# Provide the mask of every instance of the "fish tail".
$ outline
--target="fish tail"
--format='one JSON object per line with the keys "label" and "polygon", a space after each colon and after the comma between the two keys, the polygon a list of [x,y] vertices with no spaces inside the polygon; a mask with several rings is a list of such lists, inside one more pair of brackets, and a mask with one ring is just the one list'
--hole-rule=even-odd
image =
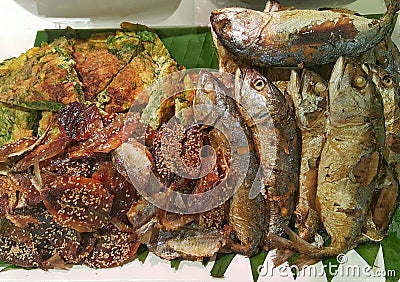
{"label": "fish tail", "polygon": [[384,0],[387,10],[383,17],[382,18],[380,24],[387,32],[390,32],[391,28],[394,26],[396,18],[396,14],[400,9],[400,0]]}
{"label": "fish tail", "polygon": [[390,12],[395,13],[400,10],[400,0],[385,0],[385,4],[388,12]]}

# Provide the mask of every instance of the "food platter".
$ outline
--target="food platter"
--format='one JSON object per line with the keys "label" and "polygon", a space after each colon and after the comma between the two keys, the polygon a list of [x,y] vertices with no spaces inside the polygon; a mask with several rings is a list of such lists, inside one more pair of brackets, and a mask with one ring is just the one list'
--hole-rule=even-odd
{"label": "food platter", "polygon": [[[44,279],[49,280],[63,280],[68,274],[68,279],[80,280],[83,276],[88,277],[84,280],[98,280],[102,279],[107,280],[163,280],[175,279],[180,280],[211,280],[210,273],[213,263],[212,261],[205,267],[200,263],[183,261],[178,265],[179,270],[175,271],[168,262],[161,260],[150,254],[144,265],[137,261],[134,261],[121,267],[109,270],[94,270],[79,266],[76,266],[68,272],[63,271],[51,270],[47,272],[43,272],[39,270],[21,270],[4,272],[4,279],[14,279],[16,274],[21,279],[21,275],[29,279],[34,280]],[[247,259],[241,256],[236,256],[225,275],[227,280],[247,280],[249,276],[245,272],[250,274],[251,270]],[[160,28],[159,33],[167,46],[169,37],[172,37],[170,44],[174,44],[175,36],[178,37],[198,32],[201,34],[201,28],[191,28],[190,31],[184,29],[176,29],[172,36],[169,35],[171,30]],[[341,258],[337,258],[337,262],[345,264],[363,266],[363,260],[353,250],[347,254],[344,262]],[[51,41],[52,37],[56,38],[60,32],[56,30],[48,30],[38,34],[36,45],[43,41]],[[213,57],[204,65],[204,58],[188,64],[187,65],[191,67],[208,67],[215,68],[215,61]],[[279,273],[278,278],[284,281],[291,281],[290,269],[286,268],[287,274]],[[376,262],[379,267],[383,268],[382,262],[379,255]],[[204,46],[204,42],[210,41],[210,37],[206,38],[207,34],[201,41],[201,45]],[[261,276],[259,281],[265,280],[269,277],[267,273]],[[267,265],[271,260],[271,251],[267,259]],[[314,277],[318,281],[323,281],[324,278],[318,277]],[[149,272],[157,273],[148,278]],[[128,277],[127,273],[133,273],[132,277]],[[347,281],[349,277],[345,275],[343,279]],[[368,273],[363,273],[364,277],[368,277]],[[179,57],[178,53],[172,56]],[[277,276],[273,275],[275,281]],[[194,274],[199,272],[198,276]],[[199,41],[195,44],[199,45]]]}
{"label": "food platter", "polygon": [[[75,267],[69,271],[52,270],[48,271],[34,270],[20,270],[8,271],[1,274],[2,281],[20,281],[22,278],[30,281],[172,281],[250,281],[249,274],[251,271],[249,263],[244,257],[238,256],[233,260],[231,265],[225,274],[225,279],[211,278],[210,273],[212,266],[211,262],[206,268],[200,262],[182,262],[177,270],[171,267],[169,263],[161,260],[153,255],[150,255],[144,264],[137,261],[132,262],[122,267],[112,269],[94,270],[86,267],[80,266]],[[278,274],[273,274],[269,273],[264,276],[260,276],[259,281],[276,281],[285,282],[294,281],[291,273],[289,269],[285,269]],[[348,275],[337,276],[333,281],[364,281],[367,279],[370,281],[385,281],[383,277],[372,277],[368,275],[361,275],[357,277],[353,277]],[[357,265],[362,268],[368,265],[353,251],[348,254],[349,260],[349,265]],[[295,281],[305,281],[322,282],[327,280],[324,276],[317,275],[313,276],[312,275],[300,277]],[[383,266],[381,263],[382,257],[378,255],[376,270]],[[318,265],[316,269],[321,270],[322,265]],[[266,261],[272,263],[271,256]]]}

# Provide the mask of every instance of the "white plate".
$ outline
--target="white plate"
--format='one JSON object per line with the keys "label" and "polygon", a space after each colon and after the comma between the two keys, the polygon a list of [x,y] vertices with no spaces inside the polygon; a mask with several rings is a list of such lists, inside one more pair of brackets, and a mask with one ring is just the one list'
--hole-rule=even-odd
{"label": "white plate", "polygon": [[54,22],[67,23],[67,22],[74,23],[74,22],[89,23],[95,26],[107,26],[107,24],[118,23],[128,21],[139,22],[148,25],[160,23],[170,17],[178,8],[182,0],[137,0],[133,1],[129,0],[70,0],[66,1],[62,0],[14,0],[23,8],[35,15],[49,19]]}
{"label": "white plate", "polygon": [[[210,276],[210,272],[214,262],[210,262],[205,268],[200,262],[181,261],[178,270],[172,269],[168,261],[162,260],[150,253],[144,264],[136,260],[121,267],[109,269],[93,269],[83,266],[75,266],[71,269],[67,271],[63,270],[54,270],[44,271],[36,269],[34,270],[12,270],[0,273],[0,281],[7,281],[116,281],[212,281],[251,281],[252,277],[249,260],[243,256],[236,255],[225,274],[225,279],[217,279]],[[384,270],[382,250],[380,250],[377,257],[374,269],[368,272],[368,266],[364,260],[354,251],[348,252],[343,264],[335,263],[340,268],[339,275],[334,278],[333,282],[346,281],[363,281],[384,282],[385,280],[380,271]],[[268,255],[258,281],[278,281],[285,282],[294,281],[291,271],[287,264],[281,266],[277,268],[272,269],[272,258],[275,251],[271,251]],[[296,281],[319,282],[325,282],[326,279],[322,272],[323,266],[321,262],[301,272]]]}

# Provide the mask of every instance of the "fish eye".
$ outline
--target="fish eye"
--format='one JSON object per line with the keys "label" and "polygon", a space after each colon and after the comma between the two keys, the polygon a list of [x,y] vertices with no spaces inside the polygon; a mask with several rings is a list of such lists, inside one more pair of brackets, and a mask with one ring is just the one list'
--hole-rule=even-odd
{"label": "fish eye", "polygon": [[393,86],[393,82],[392,78],[388,75],[387,75],[383,77],[382,81],[385,87],[391,87]]}
{"label": "fish eye", "polygon": [[257,79],[252,83],[255,90],[259,91],[263,89],[265,87],[265,83],[263,79],[259,78],[260,79]]}
{"label": "fish eye", "polygon": [[231,29],[231,22],[227,19],[223,19],[225,20],[221,21],[221,31],[225,33],[229,32]]}
{"label": "fish eye", "polygon": [[315,90],[320,93],[324,92],[324,90],[325,92],[327,88],[326,87],[323,83],[319,82],[318,81],[315,85]]}
{"label": "fish eye", "polygon": [[353,81],[353,86],[357,88],[362,88],[366,86],[367,82],[366,78],[363,76],[359,75],[355,77]]}
{"label": "fish eye", "polygon": [[212,81],[209,80],[205,82],[204,86],[204,90],[207,94],[208,93],[214,90],[214,85]]}

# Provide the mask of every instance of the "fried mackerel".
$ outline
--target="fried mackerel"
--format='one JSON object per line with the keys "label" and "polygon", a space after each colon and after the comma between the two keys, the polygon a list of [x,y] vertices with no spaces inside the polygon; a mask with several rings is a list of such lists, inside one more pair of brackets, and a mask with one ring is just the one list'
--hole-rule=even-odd
{"label": "fried mackerel", "polygon": [[236,96],[241,105],[240,112],[249,127],[260,161],[263,186],[261,190],[253,190],[249,197],[253,197],[261,192],[265,198],[266,217],[264,247],[271,248],[269,234],[276,234],[281,235],[283,231],[282,226],[290,223],[295,206],[299,185],[300,153],[301,140],[293,109],[288,101],[289,97],[285,97],[277,87],[255,69],[245,69],[242,74],[238,73],[241,85],[237,88]]}
{"label": "fried mackerel", "polygon": [[329,246],[319,248],[308,243],[288,228],[284,228],[290,237],[291,241],[281,238],[275,238],[277,243],[296,250],[310,258],[322,258],[337,255],[355,247],[356,240],[367,220],[381,163],[385,138],[383,104],[381,96],[372,80],[362,69],[360,65],[351,59],[340,57],[336,63],[329,82],[329,97],[326,142],[322,150],[318,176],[316,200],[316,206],[325,229],[332,239]]}
{"label": "fried mackerel", "polygon": [[[221,111],[222,118],[216,120],[212,117],[213,113],[209,113],[211,117],[209,120],[224,128],[232,134],[228,141],[236,145],[243,144],[242,138],[246,139],[248,143],[248,148],[245,148],[249,155],[249,163],[245,178],[231,198],[229,204],[228,229],[231,229],[231,233],[235,241],[231,244],[230,248],[235,252],[250,256],[257,253],[263,237],[263,231],[265,219],[265,204],[261,194],[251,198],[249,197],[252,187],[259,191],[262,189],[261,179],[257,175],[259,164],[259,158],[257,154],[255,145],[248,127],[240,116],[238,106],[233,99],[233,94],[216,76],[211,73],[203,70],[199,75],[199,87],[200,91],[196,92],[196,99],[205,103],[209,102],[214,103]],[[221,124],[221,120],[228,120],[230,124]],[[230,166],[229,170],[243,169]],[[234,129],[234,125],[241,126]],[[208,120],[209,116],[204,119]],[[243,132],[242,136],[239,132]],[[232,179],[227,180],[232,182]]]}
{"label": "fried mackerel", "polygon": [[[263,203],[259,201],[249,201],[246,196],[251,183],[250,179],[239,188],[238,196],[234,195],[230,202],[226,201],[213,209],[196,214],[182,215],[158,210],[157,215],[138,231],[140,240],[147,245],[152,252],[165,259],[183,258],[194,260],[200,260],[206,257],[211,257],[221,250],[238,252],[247,255],[251,255],[257,252],[262,232],[262,222],[259,217],[259,212],[263,211],[256,203]],[[171,101],[166,100],[164,105],[155,105],[151,107],[168,108],[151,118],[150,125],[160,125],[152,142],[151,152],[154,156],[154,170],[163,184],[170,189],[183,193],[200,194],[215,189],[224,189],[218,186],[222,181],[229,181],[228,174],[230,168],[231,154],[230,147],[224,134],[219,130],[206,122],[202,128],[190,125],[194,117],[189,114],[182,113],[179,120],[175,123],[164,124],[162,114],[170,114]],[[213,101],[220,106],[226,117],[233,111],[235,106],[233,100],[228,102],[224,99],[230,99],[225,92],[227,91],[219,79],[209,72],[204,70],[197,75],[187,74],[191,81],[197,81],[198,88],[195,93],[179,93],[172,100],[179,109],[184,111],[191,103],[204,106],[203,101]],[[214,163],[200,162],[200,151],[204,144],[214,148],[217,158]],[[192,168],[193,173],[201,164],[200,170],[209,172],[198,179],[192,180],[186,180],[175,172],[182,171],[187,173],[186,168]],[[208,115],[201,117],[195,114],[196,119],[206,120]],[[167,80],[164,89],[167,93],[170,86]],[[180,121],[190,122],[186,128]],[[182,161],[187,167],[178,166]],[[217,117],[216,122],[223,126]],[[193,201],[192,205],[201,204]],[[142,200],[143,207],[147,205]],[[150,103],[157,103],[155,99]]]}
{"label": "fried mackerel", "polygon": [[363,64],[363,68],[372,78],[383,99],[385,123],[386,138],[383,164],[380,169],[380,176],[378,180],[378,184],[374,196],[374,200],[371,208],[372,214],[372,221],[374,225],[373,229],[377,230],[381,233],[386,230],[390,222],[391,217],[397,205],[397,200],[399,180],[400,164],[399,146],[400,122],[400,114],[398,106],[400,97],[398,76],[394,73],[393,74],[380,67],[369,64]]}
{"label": "fried mackerel", "polygon": [[302,144],[301,151],[301,163],[299,177],[299,196],[295,211],[296,219],[296,226],[298,230],[298,235],[303,239],[307,241],[313,240],[315,234],[321,226],[319,215],[316,205],[316,200],[318,172],[322,149],[325,143],[326,118],[325,113],[327,109],[328,97],[328,84],[321,76],[310,70],[304,69],[300,75],[293,69],[288,89],[288,93],[292,97],[296,114],[297,123],[301,131]]}
{"label": "fried mackerel", "polygon": [[400,8],[398,0],[386,0],[387,11],[381,19],[368,19],[352,13],[347,13],[342,10],[316,10],[276,9],[268,7],[264,12],[237,7],[226,8],[213,11],[210,17],[211,25],[219,40],[228,51],[235,56],[254,65],[266,67],[271,66],[296,66],[300,64],[309,65],[317,65],[333,62],[340,56],[356,56],[374,46],[386,38],[396,20],[396,13]]}
{"label": "fried mackerel", "polygon": [[399,164],[400,158],[399,154],[400,152],[400,111],[398,106],[400,101],[400,90],[399,81],[397,76],[379,67],[367,64],[363,65],[365,71],[369,73],[377,87],[383,99],[385,121],[386,137],[387,156],[385,156],[387,161],[394,171],[397,177],[400,172]]}

